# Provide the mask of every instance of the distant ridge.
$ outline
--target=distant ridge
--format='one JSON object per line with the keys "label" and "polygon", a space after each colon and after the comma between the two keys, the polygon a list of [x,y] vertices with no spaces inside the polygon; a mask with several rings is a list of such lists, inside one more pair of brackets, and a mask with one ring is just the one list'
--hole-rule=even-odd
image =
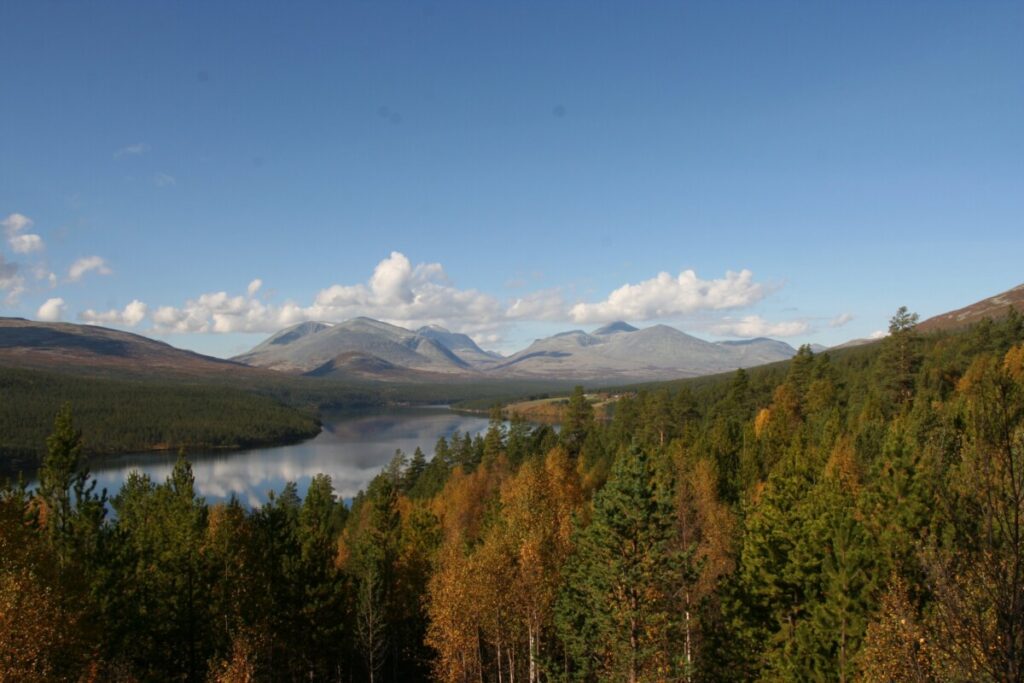
{"label": "distant ridge", "polygon": [[469,336],[434,325],[411,330],[363,317],[336,324],[304,323],[279,332],[234,360],[291,373],[322,377],[373,379],[388,381],[419,381],[532,379],[624,381],[695,376],[783,360],[795,355],[795,349],[787,343],[766,338],[710,343],[668,326],[658,325],[641,329],[619,320],[592,331],[570,330],[534,341],[529,347],[508,357],[481,349]]}
{"label": "distant ridge", "polygon": [[114,373],[123,376],[194,376],[229,375],[242,377],[263,376],[265,372],[234,361],[220,359],[176,348],[166,343],[132,333],[91,325],[31,321],[21,318],[0,318],[0,365],[4,366],[98,375]]}
{"label": "distant ridge", "polygon": [[995,319],[1005,317],[1011,309],[1024,313],[1024,283],[1009,290],[953,311],[934,316],[920,323],[917,327],[919,331],[928,332],[963,328],[978,322],[985,318],[991,318]]}

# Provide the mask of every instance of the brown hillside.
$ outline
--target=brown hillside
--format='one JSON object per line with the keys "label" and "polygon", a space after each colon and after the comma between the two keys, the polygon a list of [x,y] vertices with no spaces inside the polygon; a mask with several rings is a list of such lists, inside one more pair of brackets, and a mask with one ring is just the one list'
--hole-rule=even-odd
{"label": "brown hillside", "polygon": [[143,336],[97,326],[32,321],[19,318],[0,318],[0,366],[97,375],[115,372],[120,376],[145,376],[160,375],[202,377],[231,375],[251,377],[267,375],[266,371],[184,350]]}
{"label": "brown hillside", "polygon": [[969,326],[985,318],[990,318],[994,319],[1004,317],[1012,308],[1024,313],[1024,283],[1002,293],[953,311],[935,316],[924,321],[918,325],[917,329],[923,332],[929,332],[943,330],[952,330]]}

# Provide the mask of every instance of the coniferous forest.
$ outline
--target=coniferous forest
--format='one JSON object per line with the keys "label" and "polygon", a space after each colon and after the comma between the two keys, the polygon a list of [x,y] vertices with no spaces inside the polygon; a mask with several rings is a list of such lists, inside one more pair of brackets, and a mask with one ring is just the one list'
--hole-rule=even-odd
{"label": "coniferous forest", "polygon": [[569,399],[559,430],[494,416],[486,435],[442,440],[396,458],[349,506],[336,498],[329,477],[316,477],[303,500],[289,484],[258,510],[201,500],[184,454],[166,482],[135,475],[108,497],[90,481],[72,404],[56,415],[36,491],[9,484],[0,494],[0,681],[437,681],[502,683],[548,681],[1024,681],[1024,321],[1016,314],[959,332],[924,336],[915,330],[916,316],[899,309],[883,342],[829,354],[802,348],[790,362],[720,378],[675,382],[624,393],[608,421],[598,421],[581,388]]}

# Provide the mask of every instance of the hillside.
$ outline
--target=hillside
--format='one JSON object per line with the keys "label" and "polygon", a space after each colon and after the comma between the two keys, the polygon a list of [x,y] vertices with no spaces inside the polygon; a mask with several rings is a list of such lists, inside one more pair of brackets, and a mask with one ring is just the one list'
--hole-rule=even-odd
{"label": "hillside", "polygon": [[255,378],[266,377],[267,373],[233,361],[220,359],[176,348],[168,344],[139,335],[97,326],[31,321],[19,318],[0,318],[0,366],[49,370],[96,375],[115,374],[119,377],[134,376]]}
{"label": "hillside", "polygon": [[997,319],[1005,317],[1012,309],[1024,314],[1024,283],[1009,290],[958,309],[929,318],[918,325],[918,330],[922,332],[963,329],[986,318]]}
{"label": "hillside", "polygon": [[34,470],[45,446],[45,437],[60,406],[69,401],[78,421],[91,434],[85,445],[87,454],[131,452],[185,447],[191,449],[224,449],[283,443],[313,436],[320,431],[316,415],[320,408],[377,404],[383,399],[372,388],[289,376],[183,350],[142,336],[96,326],[38,322],[4,317],[0,321],[0,474]]}

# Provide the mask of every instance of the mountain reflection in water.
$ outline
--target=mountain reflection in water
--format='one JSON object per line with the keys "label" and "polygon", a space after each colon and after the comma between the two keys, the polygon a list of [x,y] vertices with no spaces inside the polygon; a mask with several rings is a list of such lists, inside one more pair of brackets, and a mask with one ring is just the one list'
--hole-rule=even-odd
{"label": "mountain reflection in water", "polygon": [[[298,444],[230,452],[188,453],[195,477],[197,493],[211,503],[228,500],[234,494],[246,507],[258,506],[265,502],[269,491],[279,492],[286,482],[296,482],[300,496],[304,496],[312,477],[320,472],[330,475],[337,495],[345,500],[353,497],[390,461],[398,448],[410,456],[418,445],[430,459],[439,436],[449,437],[457,431],[474,435],[487,430],[486,418],[453,413],[445,407],[426,408],[392,409],[380,412],[325,416],[323,430],[317,437]],[[134,469],[146,474],[155,482],[162,483],[170,473],[176,458],[175,453],[144,453],[98,458],[91,463],[92,476],[98,481],[97,490],[105,487],[112,497],[118,491],[130,472]]]}

